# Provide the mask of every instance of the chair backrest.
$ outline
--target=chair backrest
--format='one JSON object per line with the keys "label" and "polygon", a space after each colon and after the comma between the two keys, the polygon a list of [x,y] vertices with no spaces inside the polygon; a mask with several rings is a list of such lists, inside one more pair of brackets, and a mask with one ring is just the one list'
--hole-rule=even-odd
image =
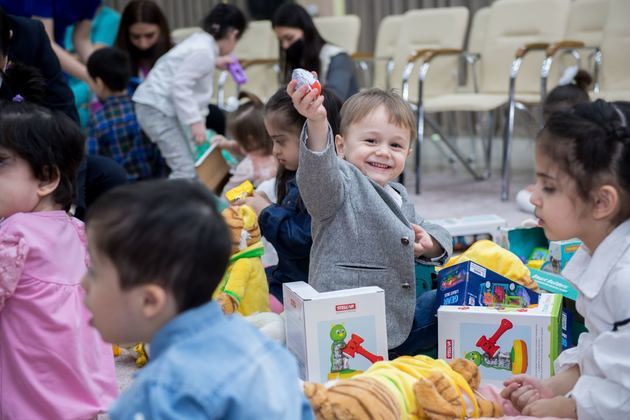
{"label": "chair backrest", "polygon": [[325,40],[342,48],[350,55],[354,54],[357,50],[361,26],[361,21],[359,17],[355,15],[346,15],[342,16],[314,17],[314,23],[320,33]]}
{"label": "chair backrest", "polygon": [[593,47],[601,45],[604,27],[608,12],[609,0],[575,0],[571,3],[567,25],[565,39],[570,40],[575,40],[584,42],[586,46]]}
{"label": "chair backrest", "polygon": [[384,89],[387,84],[386,80],[387,74],[387,61],[394,57],[398,40],[403,15],[390,15],[383,18],[379,25],[374,53],[374,86]]}
{"label": "chair backrest", "polygon": [[[630,95],[630,78],[627,71],[630,67],[630,25],[628,19],[630,16],[630,1],[626,0],[610,0],[609,10],[606,22],[601,46],[602,56],[601,86],[603,91],[628,91]],[[624,97],[625,100],[630,100],[630,97]]]}
{"label": "chair backrest", "polygon": [[484,7],[477,10],[472,18],[468,41],[468,46],[467,51],[473,53],[481,53],[486,37],[486,33],[490,11],[490,7]]}
{"label": "chair backrest", "polygon": [[[447,48],[462,49],[468,23],[469,11],[466,7],[449,7],[447,8],[432,8],[412,10],[405,14],[401,23],[401,28],[394,58],[394,71],[392,75],[392,88],[401,89],[402,81],[402,75],[408,59],[416,50],[431,48]],[[455,91],[458,81],[458,56],[444,56],[433,59],[425,84],[424,96],[431,96]],[[418,89],[417,78],[418,62],[414,68],[409,85],[409,100],[415,102],[417,98]]]}
{"label": "chair backrest", "polygon": [[203,31],[201,30],[203,29],[197,26],[192,27],[188,27],[180,28],[176,29],[171,32],[171,38],[174,43],[177,44],[179,43],[189,36],[195,33]]}
{"label": "chair backrest", "polygon": [[[529,43],[558,41],[564,38],[570,4],[570,0],[500,0],[493,3],[490,7],[490,13],[486,35],[486,40],[482,49],[480,92],[485,93],[507,94],[509,83],[509,72],[517,49]],[[516,87],[518,93],[540,93],[540,73],[544,52],[536,51],[528,54],[523,61],[517,80]]]}

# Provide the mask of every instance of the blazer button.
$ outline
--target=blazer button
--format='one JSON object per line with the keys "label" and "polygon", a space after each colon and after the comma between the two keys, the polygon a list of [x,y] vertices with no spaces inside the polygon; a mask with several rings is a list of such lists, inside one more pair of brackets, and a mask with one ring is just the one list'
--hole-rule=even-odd
{"label": "blazer button", "polygon": [[406,246],[407,244],[408,246],[410,242],[408,237],[402,237],[401,239],[401,243]]}
{"label": "blazer button", "polygon": [[409,289],[411,287],[410,283],[406,282],[402,284],[402,288],[405,289]]}

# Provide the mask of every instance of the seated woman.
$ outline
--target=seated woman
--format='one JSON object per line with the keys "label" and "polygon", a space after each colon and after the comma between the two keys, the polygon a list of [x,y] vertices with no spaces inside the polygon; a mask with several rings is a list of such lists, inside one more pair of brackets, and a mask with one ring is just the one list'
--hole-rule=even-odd
{"label": "seated woman", "polygon": [[358,83],[354,71],[354,64],[348,54],[341,48],[328,42],[321,36],[308,12],[301,5],[289,3],[278,8],[272,20],[272,25],[278,39],[280,47],[280,61],[283,80],[287,84],[291,79],[292,69],[299,68],[317,72],[319,80],[328,88],[332,90],[343,101],[359,91]]}

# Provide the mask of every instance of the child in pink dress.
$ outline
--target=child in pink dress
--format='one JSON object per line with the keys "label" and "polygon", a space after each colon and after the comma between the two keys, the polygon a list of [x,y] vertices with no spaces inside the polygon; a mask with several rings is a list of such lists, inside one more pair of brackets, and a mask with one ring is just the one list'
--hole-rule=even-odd
{"label": "child in pink dress", "polygon": [[73,197],[73,182],[83,155],[83,138],[77,125],[65,116],[26,102],[14,102],[0,105],[0,419],[89,419],[106,410],[118,393],[111,346],[105,344],[90,324],[90,318],[83,302],[85,294],[80,282],[86,271],[88,260],[83,223],[67,214]]}
{"label": "child in pink dress", "polygon": [[227,130],[235,140],[229,140],[221,136],[215,136],[214,142],[218,143],[218,146],[236,154],[246,156],[231,172],[231,176],[223,190],[222,195],[248,179],[256,187],[263,181],[275,178],[278,166],[278,162],[272,153],[273,143],[267,132],[264,122],[263,109],[264,105],[255,95],[245,92],[241,92],[238,98],[247,98],[246,102],[242,103],[239,108],[228,116]]}

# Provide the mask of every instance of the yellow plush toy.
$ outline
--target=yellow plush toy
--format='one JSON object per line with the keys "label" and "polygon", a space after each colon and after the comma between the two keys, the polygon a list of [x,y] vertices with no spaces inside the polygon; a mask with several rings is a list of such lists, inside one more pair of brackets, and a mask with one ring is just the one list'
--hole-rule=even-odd
{"label": "yellow plush toy", "polygon": [[245,316],[258,312],[270,312],[268,285],[261,257],[264,251],[256,214],[249,206],[231,206],[225,209],[222,213],[230,229],[232,238],[232,253],[227,270],[213,297],[221,304],[223,310],[226,314],[238,312]]}
{"label": "yellow plush toy", "polygon": [[514,254],[508,250],[489,240],[481,240],[476,242],[463,253],[458,256],[452,257],[441,269],[445,268],[468,261],[472,261],[509,279],[539,293],[538,285],[530,276],[530,272],[526,265]]}
{"label": "yellow plush toy", "polygon": [[499,417],[503,414],[500,406],[485,399],[476,392],[479,382],[479,374],[477,366],[469,360],[458,359],[450,364],[424,356],[404,356],[388,362],[377,362],[364,373],[349,379],[338,381],[328,388],[320,384],[306,383],[304,387],[305,394],[309,399],[318,420],[359,420],[369,418],[385,420],[434,420],[459,419],[481,417]]}

